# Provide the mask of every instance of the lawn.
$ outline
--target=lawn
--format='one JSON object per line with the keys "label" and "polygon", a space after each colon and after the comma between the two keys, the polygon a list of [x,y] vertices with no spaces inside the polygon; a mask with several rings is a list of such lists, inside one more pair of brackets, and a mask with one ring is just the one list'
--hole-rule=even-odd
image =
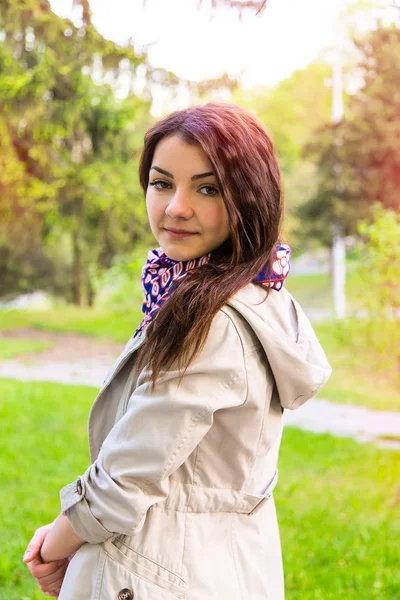
{"label": "lawn", "polygon": [[[132,329],[136,328],[143,316],[140,303],[137,299],[133,298],[132,303],[132,308],[130,312],[122,311],[113,313],[97,308],[78,307],[71,305],[67,305],[45,311],[33,310],[0,310],[0,331],[16,329],[26,327],[30,327],[42,330],[58,332],[70,332],[102,337],[107,337],[114,341],[121,342],[125,341],[131,334]],[[310,308],[331,308],[329,281],[328,276],[323,274],[299,276],[290,275],[284,286],[294,295],[301,305]]]}
{"label": "lawn", "polygon": [[[333,368],[333,372],[329,381],[319,394],[320,398],[325,398],[334,402],[352,404],[366,407],[377,410],[400,411],[400,386],[399,355],[398,351],[400,335],[400,321],[390,323],[386,322],[382,323],[381,332],[382,349],[378,350],[374,348],[362,330],[363,325],[361,321],[350,320],[342,323],[326,322],[314,324],[314,328]],[[385,346],[384,339],[392,340]]]}
{"label": "lawn", "polygon": [[280,483],[275,495],[281,532],[284,560],[287,600],[399,600],[400,574],[398,567],[400,559],[400,502],[396,500],[400,484],[400,452],[379,450],[370,444],[363,445],[348,439],[306,433],[297,429],[287,429],[284,435],[280,460]]}
{"label": "lawn", "polygon": [[295,275],[290,273],[285,283],[285,287],[296,299],[302,306],[309,308],[327,308],[332,309],[332,305],[330,285],[329,274],[323,274]]}
{"label": "lawn", "polygon": [[54,345],[52,342],[48,342],[35,340],[26,339],[0,338],[0,360],[9,360],[27,353],[31,354],[38,353],[50,348]]}
{"label": "lawn", "polygon": [[[400,340],[400,321],[382,327],[392,338],[391,346],[383,344],[380,351],[374,350],[353,318],[342,322],[329,321],[315,323],[314,327],[333,368],[333,374],[319,396],[333,402],[353,404],[377,410],[400,411],[400,358],[392,348],[400,345],[395,339]],[[37,311],[0,311],[0,330],[27,327],[60,332],[73,332],[108,339],[119,342],[126,342],[135,330],[143,315],[136,299],[131,312],[109,313],[96,309],[80,308],[68,306],[43,312]],[[330,292],[328,276],[323,274],[297,276],[291,275],[285,285],[303,307],[311,308],[320,307],[330,308]],[[355,302],[350,279],[348,292],[350,305]],[[2,353],[2,346],[0,342],[0,358],[7,358]]]}
{"label": "lawn", "polygon": [[126,342],[131,336],[143,317],[140,305],[136,302],[129,314],[120,312],[110,313],[97,309],[81,307],[70,305],[61,308],[44,311],[24,310],[18,310],[0,311],[0,331],[18,329],[26,327],[55,332],[70,332],[109,339],[118,342]]}
{"label": "lawn", "polygon": [[[285,283],[285,287],[296,299],[301,305],[309,309],[333,309],[331,283],[329,274],[322,273],[303,275],[297,275],[290,273]],[[355,286],[351,276],[351,271],[354,265],[348,265],[348,276],[346,282],[346,302],[348,311],[352,311],[357,309],[357,303]]]}
{"label": "lawn", "polygon": [[[333,373],[328,383],[318,396],[333,402],[358,405],[377,410],[400,411],[400,356],[392,349],[400,346],[400,322],[382,324],[381,349],[374,349],[362,329],[362,320],[347,319],[342,322],[329,321],[314,323],[314,328],[333,368]],[[302,307],[309,309],[323,308],[333,310],[330,278],[328,274],[290,275],[284,285],[293,295]],[[346,285],[346,301],[348,310],[353,311],[357,309],[356,291],[350,274],[354,266],[351,262],[348,266],[348,275]],[[391,344],[385,344],[384,335],[391,338]]]}
{"label": "lawn", "polygon": [[[400,504],[393,503],[400,480],[400,453],[395,451],[381,450],[349,440],[307,433],[294,429],[285,429],[280,460],[280,480],[275,496],[281,530],[287,591],[286,600],[398,600],[400,585],[400,548],[398,542],[400,534]],[[97,391],[91,388],[47,383],[30,384],[9,380],[0,380],[0,415],[3,425],[3,434],[0,439],[0,466],[2,474],[2,501],[0,511],[0,600],[38,600],[44,597],[36,587],[21,559],[26,545],[35,528],[52,520],[59,511],[58,490],[76,478],[88,466],[88,456],[86,428],[88,411]]]}

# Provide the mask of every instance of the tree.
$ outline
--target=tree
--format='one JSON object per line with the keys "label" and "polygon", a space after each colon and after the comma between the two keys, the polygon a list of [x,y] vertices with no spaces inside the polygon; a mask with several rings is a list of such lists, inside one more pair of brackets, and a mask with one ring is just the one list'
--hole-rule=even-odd
{"label": "tree", "polygon": [[[100,36],[92,26],[87,4],[83,2],[82,23],[78,26],[52,13],[48,2],[7,2],[2,0],[0,16],[0,30],[2,34],[0,45],[0,127],[1,131],[0,162],[4,168],[0,175],[2,227],[0,231],[2,280],[7,287],[2,290],[27,289],[45,280],[37,275],[48,270],[48,279],[65,294],[69,285],[75,302],[81,303],[84,291],[90,301],[90,269],[95,266],[109,266],[112,254],[127,248],[138,237],[143,237],[144,205],[134,169],[134,162],[144,130],[150,122],[149,112],[150,102],[137,97],[131,92],[123,102],[116,101],[113,85],[102,83],[102,79],[111,72],[116,79],[123,60],[125,74],[127,64],[132,74],[146,56],[135,56],[133,47],[120,48]],[[62,262],[63,277],[57,277],[52,252],[61,239],[71,258]],[[16,277],[16,265],[27,265],[23,277]],[[97,85],[92,78],[94,69],[103,76]],[[69,232],[69,244],[64,243]]]}
{"label": "tree", "polygon": [[321,62],[310,63],[306,68],[296,71],[290,76],[271,88],[261,87],[249,90],[239,90],[233,95],[233,99],[242,105],[254,111],[273,138],[284,172],[288,173],[297,169],[302,159],[302,149],[312,136],[313,132],[329,118],[330,113],[331,93],[324,83],[326,79],[330,75],[329,66]]}
{"label": "tree", "polygon": [[292,75],[271,88],[263,87],[248,90],[239,89],[233,93],[233,100],[243,106],[253,111],[258,117],[272,137],[283,173],[284,192],[286,209],[285,232],[292,245],[300,242],[295,228],[299,226],[297,214],[298,207],[308,200],[310,195],[316,188],[316,168],[313,160],[303,155],[304,146],[312,139],[315,131],[330,118],[331,90],[324,84],[330,73],[329,66],[319,60],[300,70],[295,71]]}
{"label": "tree", "polygon": [[357,270],[354,274],[358,283],[358,298],[360,305],[366,308],[370,318],[376,317],[394,319],[400,308],[400,282],[399,278],[400,266],[400,215],[391,209],[384,209],[381,203],[374,203],[371,212],[371,218],[360,221],[358,225],[358,232],[361,238],[358,244],[357,253],[359,258]]}
{"label": "tree", "polygon": [[400,283],[399,279],[400,263],[400,215],[393,210],[383,208],[381,203],[377,202],[372,206],[370,217],[361,221],[358,225],[358,231],[360,239],[356,247],[357,260],[357,267],[352,274],[354,289],[356,293],[359,305],[365,312],[364,318],[354,319],[350,331],[354,337],[358,336],[368,348],[375,351],[375,359],[376,365],[382,368],[389,379],[397,380],[400,385],[400,351],[399,347],[400,331]]}
{"label": "tree", "polygon": [[305,155],[316,160],[319,180],[316,192],[299,211],[304,224],[303,236],[312,235],[328,246],[331,239],[331,224],[334,220],[340,223],[345,235],[356,233],[359,219],[369,215],[373,204],[378,201],[386,209],[399,210],[400,164],[400,124],[398,118],[400,111],[400,31],[395,25],[388,26],[378,23],[377,29],[354,41],[360,57],[357,67],[357,75],[363,78],[363,86],[349,98],[344,120],[338,124],[326,124],[316,132],[313,141],[305,148]]}
{"label": "tree", "polygon": [[[145,52],[138,54],[131,41],[123,47],[103,38],[92,25],[89,0],[74,0],[72,20],[61,18],[52,12],[49,0],[2,0],[0,7],[0,164],[3,168],[0,174],[0,214],[2,221],[0,228],[0,293],[35,289],[39,286],[59,293],[78,304],[93,302],[92,274],[108,268],[117,254],[128,252],[135,244],[144,243],[152,237],[147,221],[143,194],[137,178],[137,166],[144,132],[152,122],[150,111],[154,86],[175,89],[180,85],[186,86],[194,97],[204,98],[211,89],[232,89],[235,84],[226,76],[198,84],[177,78],[175,74],[152,66]],[[133,91],[138,66],[145,71],[146,84],[139,98]],[[121,100],[121,78],[125,81],[125,91]]]}

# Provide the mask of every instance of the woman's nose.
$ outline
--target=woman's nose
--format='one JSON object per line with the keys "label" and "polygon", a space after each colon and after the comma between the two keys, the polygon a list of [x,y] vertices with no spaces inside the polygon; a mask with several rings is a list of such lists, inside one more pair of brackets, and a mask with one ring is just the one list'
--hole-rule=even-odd
{"label": "woman's nose", "polygon": [[169,202],[165,212],[169,217],[174,218],[181,218],[190,219],[193,215],[193,209],[191,205],[190,199],[187,193],[180,191],[176,191],[174,195]]}

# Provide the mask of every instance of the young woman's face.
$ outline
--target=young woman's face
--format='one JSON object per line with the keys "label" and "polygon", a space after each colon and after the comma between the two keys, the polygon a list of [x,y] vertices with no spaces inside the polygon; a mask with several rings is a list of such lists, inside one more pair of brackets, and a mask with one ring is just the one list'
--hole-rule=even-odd
{"label": "young woman's face", "polygon": [[165,254],[173,260],[185,261],[200,257],[219,247],[229,236],[228,214],[217,184],[210,161],[199,144],[189,144],[183,141],[178,136],[174,135],[160,141],[156,147],[149,175],[149,183],[146,195],[146,205],[152,232]]}

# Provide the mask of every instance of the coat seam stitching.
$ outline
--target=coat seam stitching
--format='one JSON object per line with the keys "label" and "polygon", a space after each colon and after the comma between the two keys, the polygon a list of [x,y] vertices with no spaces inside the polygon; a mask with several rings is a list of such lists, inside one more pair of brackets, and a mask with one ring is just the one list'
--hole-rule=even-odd
{"label": "coat seam stitching", "polygon": [[[186,542],[187,522],[187,512],[184,512],[183,517],[184,521],[183,530],[183,539],[182,552],[181,561],[180,574],[179,574],[181,579],[186,580],[183,576],[182,570],[183,572],[184,559],[186,547]],[[189,585],[188,581],[187,584]]]}
{"label": "coat seam stitching", "polygon": [[201,484],[180,482],[179,480],[171,478],[171,481],[178,483],[184,486],[191,486],[202,489],[218,490],[229,491],[233,491],[239,493],[243,490],[240,489],[232,488],[232,486],[221,488],[222,487],[210,486],[203,486],[199,485]]}
{"label": "coat seam stitching", "polygon": [[243,600],[242,582],[241,581],[237,567],[236,560],[236,549],[235,547],[236,537],[234,529],[235,518],[235,513],[232,514],[231,523],[231,545],[233,561],[234,568],[238,583],[241,600]]}
{"label": "coat seam stitching", "polygon": [[[172,595],[177,594],[173,591],[167,590],[159,584],[130,569],[122,563],[121,563],[115,558],[103,547],[103,551],[106,555],[106,559],[108,557],[112,562],[118,565],[127,572],[132,574],[139,579],[144,582],[148,585],[153,586],[162,591]],[[178,585],[171,582],[167,582],[173,585],[177,586]],[[178,594],[180,592],[177,590]],[[185,592],[182,590],[183,594]]]}
{"label": "coat seam stitching", "polygon": [[184,444],[187,440],[190,434],[201,417],[209,412],[210,412],[211,407],[209,403],[207,406],[202,408],[193,418],[191,422],[177,447],[176,447],[162,471],[158,472],[157,481],[162,479],[165,474],[168,470],[178,454]]}
{"label": "coat seam stitching", "polygon": [[[173,452],[163,470],[158,473],[154,482],[147,482],[148,484],[144,488],[140,488],[143,493],[151,486],[157,487],[159,481],[161,481],[178,454],[182,446],[186,441],[189,435],[195,426],[197,422],[202,416],[208,412],[213,413],[212,407],[209,403],[207,406],[202,408],[193,418],[180,442]],[[240,377],[240,373],[235,372],[220,388],[219,393],[221,393],[232,386],[235,381]],[[147,513],[147,508],[144,508],[138,516],[136,522],[129,531],[134,532],[138,527],[142,518]],[[213,397],[217,398],[219,394]]]}
{"label": "coat seam stitching", "polygon": [[[214,412],[211,404],[207,404],[207,406],[203,407],[193,418],[191,422],[177,447],[176,447],[165,466],[164,469],[157,474],[157,482],[160,478],[162,479],[166,472],[169,468],[173,462],[193,429],[201,417],[208,413],[212,414]],[[213,396],[213,400],[217,398],[226,390],[231,388],[235,381],[239,378],[240,374],[239,372],[234,372],[231,377],[220,386],[219,393]]]}
{"label": "coat seam stitching", "polygon": [[251,461],[251,465],[249,465],[249,471],[248,476],[245,481],[242,490],[245,488],[247,489],[247,485],[252,475],[253,470],[255,462],[257,457],[262,435],[265,429],[266,410],[267,400],[267,399],[264,401],[263,410],[262,424],[254,453],[253,460]]}
{"label": "coat seam stitching", "polygon": [[[313,397],[319,390],[322,386],[324,382],[325,378],[323,375],[319,383],[313,389],[309,394],[309,397]],[[294,399],[290,405],[290,407],[292,407],[296,404],[299,399],[305,396],[305,394],[301,394]]]}
{"label": "coat seam stitching", "polygon": [[[142,558],[159,568],[167,574],[171,575],[177,579],[181,579],[183,584],[186,585],[186,581],[182,578],[175,572],[165,566],[159,562],[140,552],[121,539],[119,541],[123,546],[134,554],[138,555]],[[144,565],[142,565],[147,569],[152,570]],[[127,554],[126,554],[127,558],[132,558]],[[132,560],[136,560],[133,557]],[[120,550],[120,548],[116,547]],[[162,575],[159,576],[163,577]]]}
{"label": "coat seam stitching", "polygon": [[[187,485],[190,485],[190,488],[189,495],[186,507],[189,505],[194,485],[195,487],[196,470],[198,457],[200,450],[200,443],[199,443],[196,448],[196,452],[194,461],[193,472],[192,481]],[[172,478],[171,478],[171,481],[178,481]]]}
{"label": "coat seam stitching", "polygon": [[95,591],[95,600],[98,600],[100,595],[104,577],[105,566],[106,556],[103,552],[99,559],[100,564],[99,569],[99,573],[97,579]]}

